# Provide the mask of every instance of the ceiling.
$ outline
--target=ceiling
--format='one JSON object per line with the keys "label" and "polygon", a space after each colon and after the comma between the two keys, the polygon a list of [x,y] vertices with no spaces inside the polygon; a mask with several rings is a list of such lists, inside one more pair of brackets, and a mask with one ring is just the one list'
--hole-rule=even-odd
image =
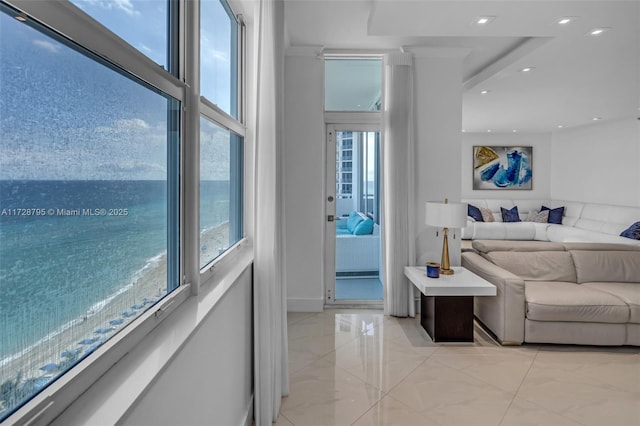
{"label": "ceiling", "polygon": [[[463,130],[467,132],[552,132],[592,124],[597,117],[601,122],[640,116],[640,1],[525,0],[488,1],[474,0],[285,0],[285,27],[289,46],[321,46],[327,51],[371,52],[419,46],[458,49],[466,55],[463,66]],[[478,25],[473,22],[480,16],[495,17],[489,24]],[[597,36],[588,35],[594,28],[606,28],[605,32]],[[562,26],[557,22],[563,17],[574,17],[573,21]],[[524,67],[535,67],[531,72],[521,72]]]}

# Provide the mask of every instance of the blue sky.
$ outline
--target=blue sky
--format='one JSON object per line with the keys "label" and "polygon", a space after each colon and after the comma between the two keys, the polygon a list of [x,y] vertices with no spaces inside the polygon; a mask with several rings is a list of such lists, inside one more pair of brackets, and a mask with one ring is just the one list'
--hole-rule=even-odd
{"label": "blue sky", "polygon": [[[43,180],[88,179],[166,179],[166,124],[167,98],[92,60],[5,14],[0,13],[0,179],[39,179]],[[77,5],[159,64],[166,63],[166,2],[154,0],[73,0]],[[203,55],[214,55],[215,59],[208,62],[212,68],[229,68],[228,60],[218,46],[209,44]],[[227,31],[226,39],[228,44],[229,21],[226,17],[226,25],[211,25],[217,29],[206,36],[216,38],[215,32]],[[224,79],[224,71],[217,71],[215,82]],[[219,0],[211,0],[219,7]]]}

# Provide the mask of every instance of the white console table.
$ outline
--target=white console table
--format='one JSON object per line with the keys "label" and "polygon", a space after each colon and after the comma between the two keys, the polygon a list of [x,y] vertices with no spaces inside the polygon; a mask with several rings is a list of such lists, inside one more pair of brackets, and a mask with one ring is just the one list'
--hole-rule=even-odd
{"label": "white console table", "polygon": [[494,285],[468,270],[462,267],[451,267],[455,270],[453,275],[442,275],[438,278],[428,278],[425,267],[406,266],[404,270],[406,276],[421,293],[421,324],[430,336],[434,342],[473,342],[473,301],[475,296],[496,296],[496,289]]}

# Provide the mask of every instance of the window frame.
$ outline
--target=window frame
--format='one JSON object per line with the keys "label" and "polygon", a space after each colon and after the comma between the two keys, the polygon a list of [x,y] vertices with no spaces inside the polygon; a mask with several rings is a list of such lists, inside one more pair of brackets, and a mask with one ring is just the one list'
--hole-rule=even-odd
{"label": "window frame", "polygon": [[[11,423],[26,424],[51,421],[86,390],[90,385],[108,371],[110,367],[130,351],[177,307],[189,297],[191,285],[184,280],[184,259],[180,252],[183,245],[183,224],[181,212],[183,188],[179,173],[182,163],[183,139],[181,135],[183,114],[180,110],[168,121],[167,162],[168,214],[167,233],[167,252],[178,250],[177,257],[168,262],[168,284],[170,279],[169,274],[175,274],[177,288],[173,289],[154,306],[141,314],[126,327],[115,334],[62,375],[56,378],[38,393],[22,404],[4,420]],[[6,5],[28,19],[34,20],[48,29],[58,41],[62,40],[70,49],[78,46],[89,52],[89,58],[110,67],[113,71],[132,76],[140,84],[151,90],[164,93],[174,99],[178,105],[184,103],[183,84],[165,70],[160,73],[156,64],[133,48],[133,58],[124,56],[125,61],[119,63],[109,58],[104,50],[94,50],[96,46],[114,44],[124,51],[131,53],[131,45],[111,34],[104,34],[103,27],[82,11],[79,15],[77,6],[67,2],[30,2],[26,0],[4,0]],[[87,31],[93,25],[100,25],[100,28]],[[172,143],[177,130],[178,143]],[[75,19],[63,18],[67,12]],[[170,106],[175,101],[167,101],[168,114]],[[170,219],[178,215],[174,221]],[[130,64],[133,70],[127,68]]]}
{"label": "window frame", "polygon": [[[199,113],[197,131],[199,140],[200,129],[199,120],[201,116],[223,129],[234,133],[242,138],[241,156],[240,161],[242,170],[240,175],[241,190],[238,198],[241,205],[242,238],[230,246],[227,250],[199,269],[200,283],[208,283],[214,275],[215,270],[226,264],[247,241],[247,217],[245,208],[246,184],[246,146],[247,132],[245,119],[246,114],[246,27],[242,15],[235,13],[227,0],[223,0],[226,11],[234,16],[238,24],[237,39],[237,53],[235,57],[237,61],[237,119],[230,115],[204,96],[200,96],[198,100]],[[200,157],[198,151],[198,172],[197,176],[198,182],[198,200],[200,199],[199,186],[200,175],[199,171]],[[200,73],[200,49],[198,46],[198,63],[197,72]],[[198,249],[200,246],[200,227],[198,218]],[[198,21],[201,22],[200,7],[197,7]],[[199,262],[199,249],[197,258]],[[200,33],[198,25],[198,35]]]}
{"label": "window frame", "polygon": [[[200,96],[201,108],[201,113],[204,114],[202,107],[205,106],[208,114],[213,114],[219,118],[209,117],[218,123],[218,119],[225,121],[225,123],[220,122],[220,125],[226,127],[235,123],[244,123],[244,91],[241,86],[245,85],[244,75],[245,55],[244,57],[246,39],[245,34],[245,24],[242,15],[234,12],[228,0],[208,0],[211,1],[220,1],[223,8],[229,17],[235,20],[237,26],[236,37],[236,51],[231,57],[236,60],[236,74],[235,78],[236,86],[236,94],[235,99],[230,99],[230,108],[231,110],[235,103],[237,119],[220,107],[212,100],[203,95]],[[202,22],[201,7],[202,0],[198,1],[198,34],[201,35],[200,24]],[[198,47],[198,70],[199,76],[201,71],[201,51]],[[200,75],[199,83],[203,80]],[[233,130],[239,134],[239,131]],[[241,131],[244,132],[244,127]],[[233,30],[231,35],[233,37]]]}
{"label": "window frame", "polygon": [[[214,266],[223,266],[222,271],[229,268],[232,259],[241,259],[247,252],[238,250],[246,245],[247,212],[245,207],[242,215],[243,238],[208,265],[210,269],[198,271],[198,251],[193,254],[193,246],[199,247],[199,221],[186,213],[190,210],[198,210],[199,196],[188,195],[186,188],[198,188],[193,171],[188,171],[190,165],[198,164],[199,127],[195,131],[188,126],[199,121],[201,114],[213,119],[218,124],[244,137],[241,178],[244,183],[247,179],[247,139],[245,123],[246,109],[246,29],[241,15],[234,14],[238,22],[238,96],[237,100],[238,116],[237,120],[199,96],[199,56],[199,28],[199,16],[192,3],[186,0],[169,0],[171,13],[180,13],[168,26],[170,32],[171,64],[167,71],[72,3],[66,1],[36,2],[29,0],[0,0],[29,19],[33,19],[66,39],[83,47],[114,67],[179,101],[181,106],[179,117],[179,144],[177,164],[179,168],[177,205],[171,206],[179,216],[179,231],[178,287],[168,294],[155,306],[141,314],[127,327],[116,334],[8,416],[5,421],[12,424],[47,424],[55,419],[146,337],[181,305],[198,294],[201,283],[212,280]],[[196,75],[190,74],[188,69],[196,61]],[[247,195],[245,188],[240,198],[244,208]],[[217,283],[228,286],[223,276]],[[193,31],[197,31],[195,42]]]}

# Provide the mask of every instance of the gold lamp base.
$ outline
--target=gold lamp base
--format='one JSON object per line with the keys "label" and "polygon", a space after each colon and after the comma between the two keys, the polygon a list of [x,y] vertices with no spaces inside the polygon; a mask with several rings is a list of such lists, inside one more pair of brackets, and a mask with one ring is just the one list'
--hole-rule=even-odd
{"label": "gold lamp base", "polygon": [[443,230],[443,248],[441,262],[440,274],[447,275],[454,275],[454,270],[450,268],[450,264],[448,244],[448,228],[444,227]]}

